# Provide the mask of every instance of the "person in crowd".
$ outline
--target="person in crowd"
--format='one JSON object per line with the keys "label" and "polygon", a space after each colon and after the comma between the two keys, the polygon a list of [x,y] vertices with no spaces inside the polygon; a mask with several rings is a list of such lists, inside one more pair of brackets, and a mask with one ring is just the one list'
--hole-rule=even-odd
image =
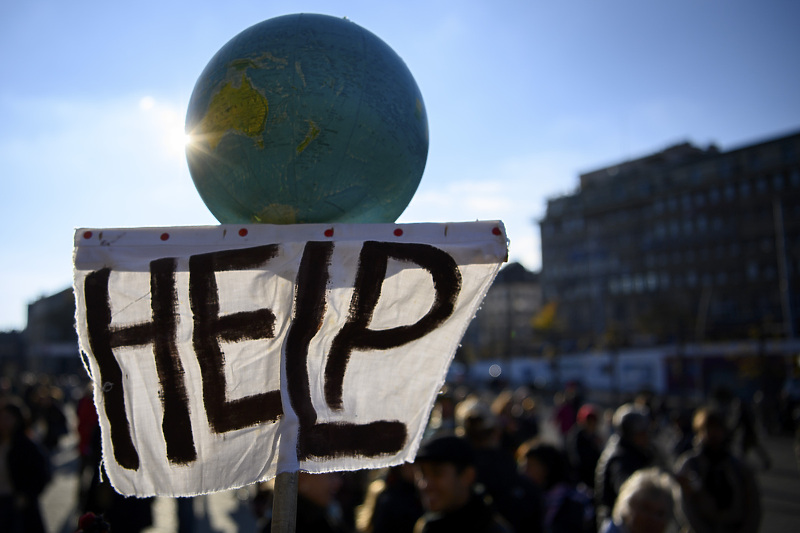
{"label": "person in crowd", "polygon": [[417,483],[426,513],[420,518],[415,527],[415,533],[459,533],[467,531],[478,533],[511,533],[514,529],[486,503],[483,496],[476,491],[476,472],[474,464],[474,453],[471,445],[466,439],[452,434],[433,438],[423,443],[418,451],[415,463]]}
{"label": "person in crowd", "polygon": [[97,515],[91,512],[83,514],[79,519],[78,528],[74,533],[108,533],[111,531],[110,526],[105,520],[102,515]]}
{"label": "person in crowd", "polygon": [[92,431],[91,444],[89,450],[89,464],[93,465],[91,477],[84,494],[85,498],[78,510],[83,513],[91,512],[97,515],[102,514],[107,521],[113,525],[114,533],[138,533],[153,524],[152,504],[155,498],[141,498],[125,497],[116,492],[110,483],[108,476],[102,463],[101,432],[99,421],[96,421]]}
{"label": "person in crowd", "polygon": [[93,386],[90,382],[84,388],[83,394],[78,400],[75,410],[77,422],[77,445],[79,458],[78,473],[78,509],[86,508],[94,470],[97,466],[94,461],[99,460],[99,453],[93,448],[100,443],[94,442],[95,434],[95,429],[99,427],[99,421],[93,398]]}
{"label": "person in crowd", "polygon": [[541,430],[540,426],[537,401],[528,387],[521,387],[515,392],[516,402],[516,409],[515,416],[517,420],[518,430],[518,442],[523,443],[536,437],[539,436]]}
{"label": "person in crowd", "polygon": [[68,433],[68,428],[67,419],[62,407],[63,399],[63,393],[62,389],[55,385],[49,385],[43,384],[37,388],[36,396],[38,417],[37,424],[41,426],[42,440],[42,444],[48,452],[53,453],[57,448],[61,438]]}
{"label": "person in crowd", "polygon": [[692,427],[692,411],[688,409],[681,409],[674,412],[670,416],[672,429],[674,437],[671,452],[672,457],[676,458],[693,448],[694,434]]}
{"label": "person in crowd", "polygon": [[[342,478],[340,473],[334,472],[315,474],[301,471],[298,475],[296,516],[295,531],[299,533],[350,533],[350,529],[343,523],[336,501],[336,495],[342,486]],[[262,533],[267,533],[271,531],[271,514],[262,529]]]}
{"label": "person in crowd", "polygon": [[762,444],[758,433],[755,413],[752,408],[747,402],[743,402],[728,386],[717,386],[712,394],[711,405],[725,418],[731,449],[739,452],[742,457],[753,451],[757,454],[764,468],[768,470],[771,466],[771,458]]}
{"label": "person in crowd", "polygon": [[612,422],[615,433],[609,438],[597,464],[595,480],[595,498],[598,520],[601,522],[608,517],[614,505],[622,485],[635,471],[656,465],[657,461],[655,452],[650,439],[650,420],[646,413],[631,404],[624,404],[615,411]]}
{"label": "person in crowd", "polygon": [[428,434],[432,435],[436,433],[447,434],[451,433],[455,431],[455,413],[456,401],[451,386],[445,385],[437,396],[430,417],[428,428]]}
{"label": "person in crowd", "polygon": [[668,474],[655,467],[635,471],[621,486],[619,495],[613,509],[612,516],[603,523],[600,528],[600,533],[664,533],[674,520],[675,496],[676,489],[674,483]]}
{"label": "person in crowd", "polygon": [[518,459],[522,472],[533,480],[544,491],[545,501],[544,531],[548,533],[587,533],[595,531],[595,514],[592,499],[586,492],[578,489],[572,480],[571,471],[567,458],[561,450],[550,444],[534,441],[523,444],[518,451]]}
{"label": "person in crowd", "polygon": [[694,416],[693,425],[696,436],[695,448],[679,457],[675,469],[682,492],[682,512],[688,524],[695,533],[730,531],[745,533],[758,531],[761,519],[761,508],[760,495],[753,472],[746,464],[731,453],[729,443],[729,432],[724,414],[713,407],[699,409]]}
{"label": "person in crowd", "polygon": [[45,533],[39,501],[39,497],[51,479],[51,472],[49,460],[40,446],[29,437],[28,430],[29,419],[25,407],[17,398],[6,398],[0,406],[0,525],[4,531],[11,533]]}
{"label": "person in crowd", "polygon": [[594,490],[596,467],[603,448],[604,440],[600,433],[599,426],[599,411],[597,407],[591,404],[585,404],[579,408],[576,419],[576,423],[567,435],[566,446],[567,456],[579,482],[584,484],[588,489]]}
{"label": "person in crowd", "polygon": [[567,435],[575,423],[577,415],[577,410],[575,398],[571,388],[566,391],[555,393],[553,400],[553,421],[559,431],[562,438],[565,439]]}
{"label": "person in crowd", "polygon": [[412,533],[417,520],[421,517],[424,511],[420,497],[416,488],[414,466],[408,462],[389,468],[384,475],[376,479],[369,485],[364,502],[357,510],[356,522],[357,530],[361,533]]}
{"label": "person in crowd", "polygon": [[512,454],[523,441],[519,440],[519,429],[518,418],[515,414],[515,403],[513,391],[509,389],[505,389],[498,394],[491,403],[490,408],[499,432],[499,445],[505,450]]}
{"label": "person in crowd", "polygon": [[459,404],[456,411],[456,417],[459,431],[469,442],[473,449],[477,482],[483,486],[487,494],[492,499],[494,507],[511,525],[516,531],[535,532],[542,531],[544,512],[544,498],[541,488],[520,473],[513,453],[502,447],[502,430],[495,415],[486,403],[476,397],[469,397]]}

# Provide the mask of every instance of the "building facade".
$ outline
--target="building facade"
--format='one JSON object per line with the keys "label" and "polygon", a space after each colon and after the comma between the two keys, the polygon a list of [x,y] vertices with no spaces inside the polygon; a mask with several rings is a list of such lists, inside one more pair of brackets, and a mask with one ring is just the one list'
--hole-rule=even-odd
{"label": "building facade", "polygon": [[487,359],[506,359],[514,357],[530,355],[534,345],[534,331],[532,320],[540,309],[542,304],[542,295],[538,274],[530,271],[520,264],[513,262],[506,265],[500,270],[462,340],[460,355],[465,362]]}
{"label": "building facade", "polygon": [[83,372],[75,326],[75,302],[72,288],[67,288],[55,294],[40,298],[28,305],[27,325],[23,333],[26,349],[26,369],[36,372],[44,372],[53,374]]}
{"label": "building facade", "polygon": [[700,342],[752,338],[796,338],[800,324],[800,131],[724,152],[713,146],[701,148],[685,143],[642,158],[580,175],[580,188],[573,194],[549,200],[544,218],[540,222],[542,249],[541,280],[545,301],[558,302],[557,324],[562,350],[630,346],[676,342]]}

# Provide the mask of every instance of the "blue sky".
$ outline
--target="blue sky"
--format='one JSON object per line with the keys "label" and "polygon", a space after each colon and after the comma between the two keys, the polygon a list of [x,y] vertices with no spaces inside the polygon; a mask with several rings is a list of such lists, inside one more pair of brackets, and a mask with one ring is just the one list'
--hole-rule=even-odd
{"label": "blue sky", "polygon": [[538,226],[533,222],[544,214],[547,198],[574,191],[580,173],[687,141],[728,149],[800,129],[799,1],[677,0],[415,1],[216,1],[65,2],[32,0],[0,3],[0,169],[3,186],[0,207],[5,240],[0,268],[0,330],[24,328],[27,303],[70,286],[72,237],[76,227],[122,227],[217,224],[194,190],[182,150],[183,124],[188,100],[197,77],[215,52],[238,32],[260,21],[283,14],[303,12],[345,16],[381,37],[405,60],[423,93],[430,127],[430,153],[419,190],[399,222],[503,219],[509,232],[511,258],[536,271],[540,266]]}

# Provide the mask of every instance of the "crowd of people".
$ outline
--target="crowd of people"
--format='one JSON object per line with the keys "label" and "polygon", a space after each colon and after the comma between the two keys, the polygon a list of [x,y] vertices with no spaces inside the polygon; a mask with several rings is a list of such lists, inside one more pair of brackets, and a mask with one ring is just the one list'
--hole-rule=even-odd
{"label": "crowd of people", "polygon": [[[615,407],[587,402],[579,386],[571,385],[551,398],[527,388],[475,388],[446,386],[438,396],[414,462],[380,470],[321,474],[299,473],[296,532],[344,533],[531,532],[553,533],[694,531],[698,533],[722,531],[757,532],[761,518],[760,495],[753,470],[742,456],[752,451],[769,469],[769,456],[761,445],[751,411],[728,390],[718,389],[703,406],[669,410],[652,394],[643,393]],[[38,499],[52,478],[51,458],[70,431],[77,446],[79,486],[75,516],[81,516],[79,531],[140,532],[152,523],[152,499],[123,498],[114,492],[102,474],[98,422],[90,386],[70,382],[69,388],[44,378],[0,382],[0,522],[5,532],[45,532]],[[261,532],[271,531],[272,482],[252,486],[250,508]],[[192,532],[191,499],[181,499],[178,506],[180,531]]]}
{"label": "crowd of people", "polygon": [[[692,409],[667,410],[652,394],[643,393],[613,409],[585,402],[578,386],[556,394],[551,405],[536,398],[529,389],[476,392],[468,389],[445,389],[439,397],[414,462],[379,471],[314,475],[300,473],[297,532],[373,533],[504,532],[582,533],[587,532],[657,533],[667,531],[715,532],[720,531],[757,532],[761,519],[760,495],[753,472],[741,455],[755,448],[767,469],[770,461],[751,429],[748,408],[725,389],[717,390],[707,403]],[[259,488],[255,511],[262,520],[262,531],[270,532],[269,483]]]}

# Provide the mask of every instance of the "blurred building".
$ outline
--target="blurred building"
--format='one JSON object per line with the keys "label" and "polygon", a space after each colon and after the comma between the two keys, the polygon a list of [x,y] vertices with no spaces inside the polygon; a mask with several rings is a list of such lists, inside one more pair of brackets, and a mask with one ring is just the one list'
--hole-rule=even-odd
{"label": "blurred building", "polygon": [[557,325],[562,350],[753,338],[795,338],[800,326],[800,132],[722,152],[712,145],[703,149],[686,142],[642,158],[582,174],[576,193],[549,200],[546,213],[540,224],[542,248],[541,282],[546,302],[557,302]]}
{"label": "blurred building", "polygon": [[27,325],[23,333],[26,347],[25,369],[37,372],[44,372],[53,374],[82,371],[78,345],[78,340],[74,325],[75,315],[75,303],[72,288],[67,288],[55,294],[41,298],[28,305]]}
{"label": "blurred building", "polygon": [[509,358],[519,356],[530,355],[533,347],[534,335],[532,320],[542,306],[542,296],[538,274],[529,271],[519,263],[513,262],[503,267],[496,277],[474,319],[463,337],[460,356],[468,362],[484,359]]}
{"label": "blurred building", "polygon": [[[8,378],[17,374],[24,366],[25,343],[22,332],[18,331],[5,331],[0,333],[0,376]],[[0,384],[0,388],[4,385]]]}

